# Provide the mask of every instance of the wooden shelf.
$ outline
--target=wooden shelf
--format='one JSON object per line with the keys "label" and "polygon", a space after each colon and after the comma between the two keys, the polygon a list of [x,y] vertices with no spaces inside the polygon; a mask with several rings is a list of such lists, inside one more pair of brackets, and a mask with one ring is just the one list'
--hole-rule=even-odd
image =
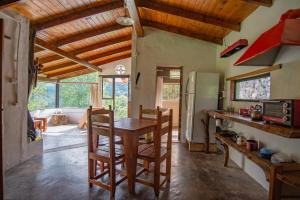
{"label": "wooden shelf", "polygon": [[[249,159],[251,160],[263,169],[266,175],[267,179],[269,178],[269,174],[270,170],[273,165],[270,161],[270,160],[262,158],[259,156],[257,151],[249,151],[247,150],[245,145],[239,145],[237,144],[228,137],[221,136],[223,135],[219,133],[216,133],[215,135],[216,139],[220,141],[224,147],[224,144],[231,147],[235,149],[244,155]],[[228,156],[229,156],[227,153],[227,158],[224,159],[227,160],[228,160]],[[227,165],[226,163],[225,166]]]}
{"label": "wooden shelf", "polygon": [[260,121],[256,121],[250,120],[252,119],[248,117],[244,117],[237,114],[231,114],[224,112],[208,111],[208,115],[211,117],[218,118],[235,122],[249,126],[272,134],[288,138],[300,138],[300,129],[291,128],[283,126],[271,124],[265,124],[264,122]]}

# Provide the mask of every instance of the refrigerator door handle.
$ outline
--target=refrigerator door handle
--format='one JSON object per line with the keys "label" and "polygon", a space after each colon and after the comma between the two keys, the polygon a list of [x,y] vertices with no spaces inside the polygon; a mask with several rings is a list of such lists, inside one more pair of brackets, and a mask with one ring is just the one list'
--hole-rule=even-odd
{"label": "refrigerator door handle", "polygon": [[186,83],[185,96],[185,107],[187,111],[187,100],[188,92],[189,80],[189,76]]}

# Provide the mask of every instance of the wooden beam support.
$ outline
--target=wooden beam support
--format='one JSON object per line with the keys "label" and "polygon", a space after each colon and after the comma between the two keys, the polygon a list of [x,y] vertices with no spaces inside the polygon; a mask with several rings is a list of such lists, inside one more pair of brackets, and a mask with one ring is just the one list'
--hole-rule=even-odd
{"label": "wooden beam support", "polygon": [[282,68],[282,65],[273,65],[275,66],[268,67],[253,71],[246,73],[231,77],[226,78],[227,81],[232,81],[239,80],[243,79],[257,76],[269,73],[271,72]]}
{"label": "wooden beam support", "polygon": [[36,38],[36,45],[40,47],[51,51],[58,55],[62,56],[71,60],[74,62],[92,69],[96,71],[102,71],[102,70],[94,65],[91,64],[84,60],[80,59],[75,56],[72,55],[65,51],[60,49],[55,46],[44,41],[38,38]]}
{"label": "wooden beam support", "polygon": [[[75,67],[71,69],[66,70],[54,73],[52,73],[46,76],[49,78],[56,77],[70,73],[75,73],[77,71],[83,70],[87,68],[83,66],[78,66],[76,67]],[[131,53],[129,54],[127,54],[113,58],[98,62],[97,65],[95,62],[95,65],[99,66],[102,65],[110,63],[116,61],[131,57]]]}
{"label": "wooden beam support", "polygon": [[123,26],[118,24],[114,24],[109,26],[90,30],[73,35],[71,35],[67,37],[56,42],[54,43],[58,46],[61,46],[75,42],[82,40],[99,35],[115,31],[120,30],[125,28],[127,28]]}
{"label": "wooden beam support", "polygon": [[41,30],[66,23],[83,18],[94,15],[102,13],[123,7],[123,2],[119,0],[113,0],[112,2],[102,5],[95,6],[88,8],[84,10],[74,12],[59,16],[60,17],[55,17],[55,18],[48,21],[43,22],[33,25],[35,26],[37,30]]}
{"label": "wooden beam support", "polygon": [[140,21],[140,15],[138,9],[136,5],[136,0],[127,0],[127,6],[129,13],[130,17],[134,20],[134,25],[133,25],[136,32],[137,36],[141,36],[140,37],[144,35],[144,31]]}
{"label": "wooden beam support", "polygon": [[[98,54],[91,56],[83,58],[83,59],[87,61],[91,61],[102,58],[112,55],[120,53],[131,50],[131,46],[128,46],[121,48],[110,51],[104,52],[100,54]],[[69,67],[76,65],[76,63],[72,62],[67,62],[65,63],[51,67],[47,67],[42,69],[42,73],[48,72]]]}
{"label": "wooden beam support", "polygon": [[84,70],[76,71],[76,72],[63,75],[57,76],[58,81],[59,80],[62,80],[70,78],[79,76],[88,74],[93,73],[93,71],[88,69]]}
{"label": "wooden beam support", "polygon": [[49,74],[49,75],[46,76],[49,78],[55,77],[57,76],[66,74],[76,72],[74,71],[78,71],[88,69],[84,66],[76,66],[76,67],[62,71]]}
{"label": "wooden beam support", "polygon": [[260,6],[271,7],[273,5],[273,1],[271,0],[240,0],[242,1],[253,4]]}
{"label": "wooden beam support", "polygon": [[[98,49],[104,48],[109,46],[114,45],[119,43],[131,41],[131,35],[127,35],[127,36],[120,37],[97,43],[81,48],[68,52],[73,55],[77,55]],[[54,56],[49,56],[38,60],[42,64],[47,63],[58,60],[64,58],[58,55],[52,55]]]}
{"label": "wooden beam support", "polygon": [[148,26],[152,27],[169,32],[170,32],[186,36],[202,40],[210,42],[221,45],[223,44],[223,39],[218,37],[216,37],[209,35],[198,33],[192,32],[188,30],[185,30],[181,28],[164,24],[151,21],[147,20],[143,20],[142,23],[144,26]]}
{"label": "wooden beam support", "polygon": [[19,2],[21,1],[19,0],[1,0],[0,3],[0,10],[13,5],[14,4],[18,3]]}
{"label": "wooden beam support", "polygon": [[170,6],[163,4],[147,0],[140,0],[138,4],[138,6],[148,9],[149,9],[169,14],[181,17],[199,22],[217,26],[225,28],[236,31],[240,31],[240,23],[225,21],[215,17],[209,16],[203,14],[190,11],[177,7]]}

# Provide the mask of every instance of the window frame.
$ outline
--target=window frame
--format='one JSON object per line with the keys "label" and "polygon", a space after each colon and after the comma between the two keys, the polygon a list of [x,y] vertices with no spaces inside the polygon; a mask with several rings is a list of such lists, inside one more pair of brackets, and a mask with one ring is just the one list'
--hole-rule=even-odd
{"label": "window frame", "polygon": [[239,80],[234,80],[232,81],[233,85],[233,89],[232,98],[233,96],[232,100],[234,101],[247,102],[261,102],[263,100],[268,100],[266,99],[240,99],[236,98],[237,94],[237,83],[243,82],[246,81],[258,79],[263,78],[270,77],[270,82],[271,80],[271,73],[267,73],[259,75],[246,78],[238,79]]}

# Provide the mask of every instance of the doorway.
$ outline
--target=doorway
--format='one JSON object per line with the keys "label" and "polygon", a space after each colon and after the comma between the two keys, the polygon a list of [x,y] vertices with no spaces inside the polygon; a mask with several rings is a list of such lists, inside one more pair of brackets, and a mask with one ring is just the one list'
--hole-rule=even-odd
{"label": "doorway", "polygon": [[181,119],[182,97],[182,81],[183,71],[182,67],[164,67],[158,66],[156,69],[156,106],[163,108],[168,108],[173,109],[173,129],[172,138],[174,142],[181,141]]}
{"label": "doorway", "polygon": [[100,76],[101,88],[101,97],[102,107],[108,109],[110,105],[111,107],[114,111],[115,115],[115,119],[127,118],[128,117],[128,113],[129,107],[128,109],[129,102],[128,104],[129,98],[129,76],[127,75],[102,75],[104,76]]}

